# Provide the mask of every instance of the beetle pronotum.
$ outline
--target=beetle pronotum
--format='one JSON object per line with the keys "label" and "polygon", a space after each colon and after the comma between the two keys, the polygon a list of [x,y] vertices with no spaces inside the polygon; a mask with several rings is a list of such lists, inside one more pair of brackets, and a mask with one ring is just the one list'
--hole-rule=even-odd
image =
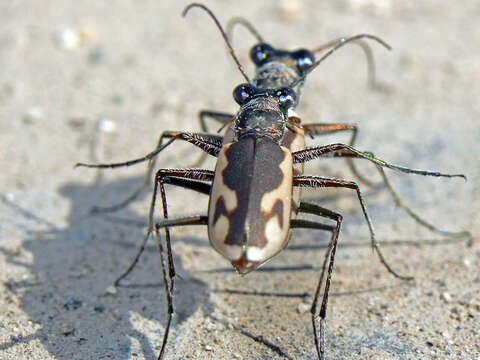
{"label": "beetle pronotum", "polygon": [[[329,156],[349,158],[363,158],[375,164],[380,170],[384,180],[388,184],[382,168],[386,167],[401,172],[440,177],[466,177],[461,174],[451,174],[411,169],[391,164],[377,158],[370,153],[358,151],[350,145],[334,144],[305,149],[304,138],[305,131],[313,136],[326,132],[316,124],[302,126],[300,118],[292,111],[298,101],[294,87],[302,84],[304,77],[346,41],[339,41],[320,59],[311,63],[286,85],[276,86],[269,84],[262,87],[249,80],[215,17],[206,7],[200,4],[191,4],[185,9],[184,14],[194,7],[200,7],[207,11],[217,23],[236,63],[247,82],[236,87],[232,95],[241,108],[229,123],[225,136],[172,131],[166,132],[161,136],[172,138],[165,144],[160,143],[155,151],[143,158],[120,164],[98,165],[89,167],[116,167],[153,159],[156,155],[175,140],[180,139],[191,143],[217,159],[215,171],[200,169],[160,169],[156,174],[149,216],[149,226],[141,248],[130,268],[117,280],[116,284],[128,274],[136,263],[151,233],[156,230],[168,307],[168,316],[159,358],[164,358],[173,312],[173,293],[175,281],[175,273],[169,228],[174,226],[197,225],[207,225],[210,244],[230,262],[240,274],[247,274],[274,256],[286,246],[294,228],[308,228],[332,232],[311,308],[315,344],[318,357],[323,360],[325,354],[325,322],[329,292],[342,215],[312,203],[300,201],[300,187],[339,187],[354,190],[356,194],[369,229],[372,246],[379,256],[381,261],[392,274],[403,279],[411,278],[398,275],[386,262],[378,246],[371,221],[359,187],[355,182],[328,177],[303,175],[303,163],[316,159]],[[204,215],[174,219],[168,219],[165,184],[175,185],[202,193],[210,196],[208,213]],[[298,213],[305,213],[336,221],[334,226],[296,218]],[[154,224],[154,215],[158,191],[161,196],[164,220]],[[324,292],[319,311],[318,304],[322,288]],[[165,244],[160,235],[160,229],[165,230]],[[448,233],[454,235],[465,235],[468,233]],[[423,224],[440,232],[429,224]]]}

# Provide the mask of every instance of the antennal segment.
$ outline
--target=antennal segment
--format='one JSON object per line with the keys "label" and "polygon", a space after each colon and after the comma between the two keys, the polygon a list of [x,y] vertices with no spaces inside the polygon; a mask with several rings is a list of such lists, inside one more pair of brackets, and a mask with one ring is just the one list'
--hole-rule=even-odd
{"label": "antennal segment", "polygon": [[233,34],[233,30],[235,26],[240,25],[244,26],[257,40],[260,43],[265,43],[264,39],[262,37],[252,24],[246,19],[242,17],[233,17],[227,24],[227,34],[231,35]]}
{"label": "antennal segment", "polygon": [[237,65],[238,68],[248,83],[250,83],[250,80],[245,71],[243,67],[240,63],[233,49],[227,36],[220,23],[211,10],[204,5],[199,3],[191,3],[186,7],[182,13],[182,16],[185,17],[190,9],[194,7],[200,8],[207,12],[214,21],[222,35],[233,59]]}
{"label": "antennal segment", "polygon": [[308,69],[306,70],[304,74],[295,80],[289,87],[294,87],[304,80],[306,76],[310,73],[327,58],[331,55],[337,50],[347,44],[354,41],[362,39],[369,39],[374,40],[386,48],[386,49],[390,50],[392,49],[390,45],[380,38],[376,36],[368,34],[361,34],[346,38],[342,38],[338,39],[338,44],[336,45],[327,52]]}

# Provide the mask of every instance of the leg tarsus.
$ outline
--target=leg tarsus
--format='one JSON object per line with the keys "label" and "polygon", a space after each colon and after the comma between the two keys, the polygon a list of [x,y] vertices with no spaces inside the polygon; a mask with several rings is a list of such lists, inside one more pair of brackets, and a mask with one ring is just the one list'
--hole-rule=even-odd
{"label": "leg tarsus", "polygon": [[393,188],[384,171],[382,167],[376,166],[381,175],[384,183],[389,191],[396,205],[397,206],[402,209],[412,218],[419,224],[423,226],[433,232],[441,235],[455,238],[466,237],[472,237],[469,231],[453,232],[443,230],[431,224],[424,220],[412,210],[407,206],[405,205],[399,196]]}

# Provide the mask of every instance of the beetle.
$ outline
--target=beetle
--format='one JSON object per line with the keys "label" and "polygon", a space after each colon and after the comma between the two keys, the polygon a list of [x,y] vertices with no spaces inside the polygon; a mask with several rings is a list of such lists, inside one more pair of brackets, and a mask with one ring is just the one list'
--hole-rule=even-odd
{"label": "beetle", "polygon": [[[342,215],[312,203],[300,201],[300,187],[321,188],[328,187],[347,188],[355,191],[368,227],[373,248],[386,268],[395,276],[407,280],[412,278],[399,275],[388,265],[379,249],[369,215],[359,187],[355,182],[328,177],[303,175],[303,164],[308,161],[330,156],[346,158],[362,158],[374,163],[380,170],[384,167],[403,172],[436,177],[466,177],[461,174],[451,174],[411,169],[391,164],[379,159],[369,152],[360,152],[350,145],[334,144],[305,148],[304,137],[307,125],[303,126],[300,119],[293,111],[299,100],[295,90],[321,61],[344,43],[339,42],[330,51],[299,74],[286,86],[261,87],[249,80],[222,31],[234,59],[247,82],[236,87],[232,95],[240,108],[231,121],[224,137],[218,135],[181,132],[169,132],[170,140],[145,157],[124,163],[128,165],[152,159],[163,149],[177,139],[189,142],[217,159],[215,171],[200,169],[161,169],[156,173],[149,215],[149,226],[141,248],[130,268],[116,281],[116,285],[129,273],[138,260],[150,236],[154,231],[157,236],[168,307],[168,314],[159,359],[164,358],[173,314],[173,293],[175,281],[175,272],[169,228],[177,226],[196,225],[207,225],[210,244],[213,248],[233,264],[238,273],[244,275],[256,269],[285,248],[295,228],[308,228],[329,231],[331,236],[312,304],[311,311],[316,351],[320,360],[325,358],[325,323],[329,292],[339,234],[342,222]],[[207,215],[169,219],[165,184],[175,185],[210,196]],[[301,212],[336,221],[334,226],[296,218]],[[164,220],[155,223],[154,219],[157,197],[160,192]],[[200,4],[191,4],[185,9],[184,14],[193,7],[205,7]],[[319,311],[318,306],[322,288],[324,292]],[[166,232],[163,243],[160,233],[161,228]]]}
{"label": "beetle", "polygon": [[[304,48],[293,50],[277,49],[265,41],[252,24],[244,18],[232,18],[228,25],[228,33],[232,33],[235,25],[243,25],[251,32],[258,41],[249,51],[250,58],[255,66],[255,75],[252,81],[253,85],[263,89],[286,87],[303,75],[315,62],[315,53],[319,53],[328,49],[332,49],[319,60],[322,61],[342,46],[350,43],[359,45],[364,52],[367,60],[368,79],[369,85],[374,89],[376,85],[375,72],[375,64],[372,52],[368,44],[364,40],[374,40],[385,48],[391,50],[390,45],[380,38],[370,34],[358,34],[353,36],[339,38],[327,42],[311,50]],[[178,131],[164,131],[161,135],[153,152],[144,157],[132,161],[109,164],[95,164],[77,163],[75,167],[104,168],[114,168],[133,165],[148,160],[149,162],[144,182],[140,187],[124,200],[112,206],[104,207],[94,206],[90,213],[103,213],[116,211],[126,206],[138,197],[150,184],[157,155],[171,144],[171,140],[164,143],[165,139],[172,139],[176,137]],[[308,125],[304,127],[305,132],[312,138],[319,135],[331,134],[335,132],[348,131],[352,132],[349,144],[354,145],[358,131],[356,124],[340,123],[318,123]],[[229,113],[207,110],[201,110],[198,116],[201,130],[206,133],[210,133],[206,121],[208,119],[212,119],[221,125],[220,131],[233,119],[233,115]],[[199,7],[206,11],[214,20],[224,38],[230,53],[235,54],[228,37],[213,13],[203,4],[193,3],[186,7],[183,13],[184,17],[191,7]],[[374,185],[359,173],[351,159],[347,159],[347,163],[351,171],[363,184]],[[301,87],[305,84],[303,80],[296,85],[297,105],[300,98]],[[251,81],[234,55],[235,61],[247,81]],[[202,155],[193,165],[200,165],[206,157]],[[291,114],[295,115],[292,108]]]}

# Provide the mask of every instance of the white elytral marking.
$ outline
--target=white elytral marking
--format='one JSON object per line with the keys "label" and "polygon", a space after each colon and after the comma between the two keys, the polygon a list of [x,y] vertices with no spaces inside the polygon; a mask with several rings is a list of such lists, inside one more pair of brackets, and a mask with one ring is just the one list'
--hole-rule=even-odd
{"label": "white elytral marking", "polygon": [[242,253],[242,247],[237,245],[232,245],[224,243],[229,230],[229,219],[225,215],[221,215],[214,226],[209,226],[209,233],[211,232],[213,236],[209,236],[212,247],[226,258],[231,261],[237,260],[241,257]]}
{"label": "white elytral marking", "polygon": [[230,148],[231,144],[226,144],[221,151],[217,162],[211,197],[210,198],[208,218],[209,216],[208,231],[209,239],[212,246],[216,250],[230,261],[237,260],[242,256],[242,250],[241,246],[235,245],[230,245],[225,243],[230,227],[230,222],[228,218],[225,214],[220,215],[215,224],[213,224],[215,213],[219,198],[223,198],[227,213],[233,211],[237,206],[238,202],[236,193],[225,184],[223,180],[223,171],[228,165],[228,160],[225,154],[228,149]]}
{"label": "white elytral marking", "polygon": [[225,154],[232,144],[226,144],[222,149],[219,155],[215,171],[214,186],[212,190],[211,201],[211,210],[215,207],[220,196],[224,198],[225,205],[228,212],[233,211],[237,207],[238,203],[237,196],[235,191],[231,189],[224,183],[223,174],[224,169],[228,166],[228,160]]}
{"label": "white elytral marking", "polygon": [[267,221],[265,228],[265,236],[268,240],[266,245],[262,248],[254,246],[250,246],[247,248],[246,257],[249,261],[261,262],[261,263],[267,260],[283,249],[285,241],[285,235],[289,233],[283,229],[280,225],[279,218],[276,216]]}

